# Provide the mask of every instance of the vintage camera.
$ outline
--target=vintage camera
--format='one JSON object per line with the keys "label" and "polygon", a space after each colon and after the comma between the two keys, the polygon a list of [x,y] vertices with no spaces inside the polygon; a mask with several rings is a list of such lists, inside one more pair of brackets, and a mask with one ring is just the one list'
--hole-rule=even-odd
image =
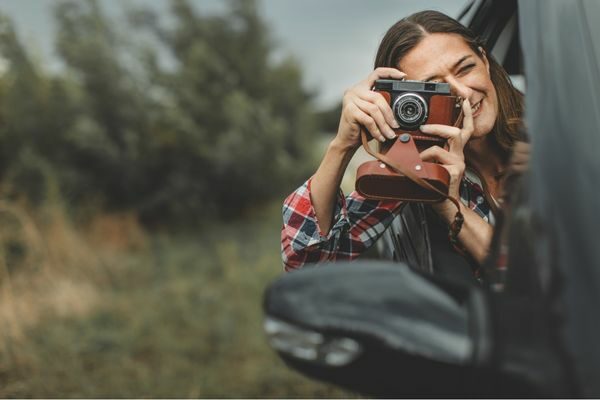
{"label": "vintage camera", "polygon": [[[373,90],[381,94],[389,104],[400,127],[394,130],[398,137],[380,144],[379,153],[374,153],[365,143],[365,149],[379,160],[366,162],[360,166],[357,172],[356,188],[359,193],[367,198],[381,200],[394,200],[432,202],[444,200],[441,192],[448,194],[449,175],[446,170],[438,164],[422,161],[419,156],[420,152],[433,145],[444,146],[445,140],[437,136],[425,134],[419,130],[419,126],[425,124],[434,124],[455,125],[459,124],[461,106],[457,97],[450,95],[450,84],[404,80],[382,79],[376,81]],[[436,191],[429,190],[416,182],[416,180],[424,181],[438,190]],[[403,174],[399,171],[408,171]]]}
{"label": "vintage camera", "polygon": [[[460,105],[457,101],[457,97],[450,95],[450,85],[446,83],[440,83],[405,80],[382,79],[376,81],[373,90],[379,92],[388,102],[400,127],[397,131],[406,132],[413,136],[420,151],[434,144],[443,146],[445,142],[442,138],[422,133],[418,129],[421,124],[438,124],[451,125],[455,123],[460,110]],[[394,143],[390,142],[383,145],[382,152],[388,148]]]}

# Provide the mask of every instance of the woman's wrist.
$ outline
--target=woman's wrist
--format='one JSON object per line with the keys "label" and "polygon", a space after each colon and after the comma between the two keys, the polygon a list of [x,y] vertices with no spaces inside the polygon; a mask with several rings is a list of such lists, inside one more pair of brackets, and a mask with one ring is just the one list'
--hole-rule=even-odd
{"label": "woman's wrist", "polygon": [[340,155],[344,157],[348,156],[353,157],[352,156],[360,146],[360,144],[350,142],[342,140],[337,135],[329,144],[327,151],[336,154]]}
{"label": "woman's wrist", "polygon": [[[432,207],[445,223],[450,224],[454,221],[457,213],[459,211],[456,206],[453,202],[449,200],[445,200],[445,201],[438,203],[432,205]],[[464,206],[460,201],[458,201],[460,208],[460,212],[464,214]]]}
{"label": "woman's wrist", "polygon": [[321,233],[326,234],[330,230],[333,217],[333,213],[340,185],[346,168],[355,151],[350,147],[345,145],[335,138],[329,144],[320,165],[311,180],[311,199]]}

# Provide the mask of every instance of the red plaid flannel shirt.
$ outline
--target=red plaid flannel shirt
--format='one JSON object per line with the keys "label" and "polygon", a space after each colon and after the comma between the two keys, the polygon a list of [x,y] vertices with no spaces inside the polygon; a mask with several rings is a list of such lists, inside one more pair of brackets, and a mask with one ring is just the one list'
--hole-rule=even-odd
{"label": "red plaid flannel shirt", "polygon": [[[283,224],[281,238],[283,264],[286,271],[294,270],[307,264],[354,259],[375,243],[392,221],[399,210],[400,202],[368,200],[354,191],[345,198],[340,190],[334,213],[333,225],[327,235],[320,231],[310,197],[310,179],[285,199],[283,207]],[[478,213],[487,222],[493,223],[493,216],[484,196],[480,184],[466,174],[462,181],[460,193],[462,202]]]}

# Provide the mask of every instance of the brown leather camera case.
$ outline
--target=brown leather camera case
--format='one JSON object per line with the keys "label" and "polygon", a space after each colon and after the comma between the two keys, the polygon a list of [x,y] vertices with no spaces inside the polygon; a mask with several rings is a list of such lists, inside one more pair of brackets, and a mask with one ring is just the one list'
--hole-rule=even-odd
{"label": "brown leather camera case", "polygon": [[[405,131],[401,129],[396,129],[397,138],[380,145],[379,152],[374,152],[367,144],[366,132],[363,127],[362,137],[363,145],[368,153],[375,157],[378,161],[369,161],[362,164],[357,170],[356,189],[361,195],[369,199],[382,200],[392,200],[422,202],[438,202],[447,198],[450,177],[446,169],[437,163],[423,162],[418,154],[432,145],[445,146],[445,139],[425,134],[419,131]],[[456,106],[456,96],[435,95],[430,98],[429,106],[430,110],[427,124],[459,125],[462,118],[458,117],[459,110]],[[382,94],[390,103],[390,94],[386,92],[378,92]]]}

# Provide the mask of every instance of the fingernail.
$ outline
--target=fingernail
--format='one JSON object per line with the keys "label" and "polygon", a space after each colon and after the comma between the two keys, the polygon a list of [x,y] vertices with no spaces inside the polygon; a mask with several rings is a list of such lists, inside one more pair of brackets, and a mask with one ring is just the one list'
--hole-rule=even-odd
{"label": "fingernail", "polygon": [[397,121],[394,121],[391,126],[393,127],[391,128],[398,129],[400,128],[400,126]]}
{"label": "fingernail", "polygon": [[397,137],[395,136],[397,136],[393,130],[389,129],[387,131],[386,129],[386,134],[385,136],[390,139],[393,139]]}
{"label": "fingernail", "polygon": [[420,126],[419,125],[419,129],[422,131],[423,131],[427,130],[429,126],[425,124]]}
{"label": "fingernail", "polygon": [[383,143],[384,142],[387,140],[383,137],[379,137],[378,140]]}

